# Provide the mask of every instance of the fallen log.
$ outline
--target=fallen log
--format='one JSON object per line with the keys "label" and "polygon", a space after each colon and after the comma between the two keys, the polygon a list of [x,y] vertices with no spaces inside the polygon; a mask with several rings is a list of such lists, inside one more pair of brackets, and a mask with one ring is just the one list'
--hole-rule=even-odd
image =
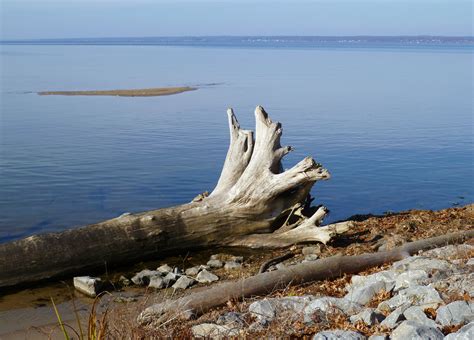
{"label": "fallen log", "polygon": [[191,294],[176,300],[170,300],[147,307],[139,316],[137,321],[141,324],[147,324],[151,322],[159,323],[161,319],[167,319],[171,316],[189,318],[198,316],[213,308],[221,306],[232,300],[240,300],[247,297],[261,296],[289,286],[310,282],[335,278],[347,274],[352,274],[387,263],[400,260],[419,251],[430,249],[449,244],[461,243],[470,238],[474,237],[474,230],[459,232],[408,243],[389,251],[373,253],[367,253],[355,256],[335,256],[292,266],[271,272],[260,273],[244,279],[219,284],[202,291]]}
{"label": "fallen log", "polygon": [[[285,172],[280,161],[293,148],[279,145],[282,132],[281,124],[271,120],[263,108],[259,106],[255,109],[256,129],[256,139],[251,131],[241,129],[233,111],[229,108],[228,113],[230,133],[230,144],[221,175],[215,188],[210,195],[202,194],[189,203],[174,207],[133,214],[126,214],[107,221],[61,232],[36,235],[0,245],[0,288],[59,276],[87,274],[88,270],[132,262],[147,258],[161,256],[194,248],[223,246],[282,247],[300,242],[318,241],[326,243],[336,234],[346,231],[351,224],[347,223],[317,228],[328,210],[321,206],[310,216],[301,218],[301,213],[296,222],[287,224],[289,215],[294,208],[305,206],[310,190],[316,181],[329,179],[330,173],[309,156]],[[281,227],[281,221],[285,221],[285,225]]]}

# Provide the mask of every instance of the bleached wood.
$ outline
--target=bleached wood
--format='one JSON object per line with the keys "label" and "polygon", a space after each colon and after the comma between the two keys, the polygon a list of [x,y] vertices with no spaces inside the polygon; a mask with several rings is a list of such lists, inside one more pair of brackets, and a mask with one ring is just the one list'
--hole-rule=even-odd
{"label": "bleached wood", "polygon": [[256,133],[255,139],[252,131],[241,129],[232,108],[227,111],[230,131],[230,144],[218,183],[210,195],[206,193],[200,194],[190,203],[174,207],[134,214],[128,214],[103,222],[61,232],[38,235],[0,245],[0,287],[65,275],[76,275],[87,274],[89,269],[110,267],[151,257],[165,256],[171,252],[186,251],[192,248],[233,245],[259,247],[282,247],[300,242],[317,241],[325,243],[345,228],[330,226],[320,228],[316,227],[327,212],[322,208],[309,218],[301,218],[298,223],[285,227],[274,233],[280,226],[273,224],[286,214],[297,204],[303,205],[315,181],[329,179],[330,173],[311,158],[307,157],[285,172],[280,160],[293,149],[289,146],[281,146],[282,127],[280,123],[273,122],[262,107],[255,108]]}

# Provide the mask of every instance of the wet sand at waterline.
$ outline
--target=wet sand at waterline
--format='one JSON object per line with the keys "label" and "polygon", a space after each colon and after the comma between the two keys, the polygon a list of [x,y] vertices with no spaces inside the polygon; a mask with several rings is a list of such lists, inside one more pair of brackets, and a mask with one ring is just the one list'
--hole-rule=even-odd
{"label": "wet sand at waterline", "polygon": [[46,91],[38,92],[39,95],[54,95],[77,96],[111,96],[134,97],[142,97],[161,96],[177,94],[188,91],[192,91],[197,90],[197,88],[189,87],[166,87],[164,88],[156,88],[134,89],[110,90],[96,90],[74,91]]}

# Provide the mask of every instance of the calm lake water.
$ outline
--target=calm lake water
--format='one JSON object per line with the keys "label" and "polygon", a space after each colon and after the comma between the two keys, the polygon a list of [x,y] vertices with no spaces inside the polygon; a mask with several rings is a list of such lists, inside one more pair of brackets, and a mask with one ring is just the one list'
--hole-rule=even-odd
{"label": "calm lake water", "polygon": [[[318,202],[332,209],[328,222],[346,218],[354,214],[377,213],[415,208],[436,209],[474,202],[473,107],[473,49],[451,48],[265,48],[154,46],[3,46],[1,51],[0,190],[0,242],[43,232],[60,230],[117,216],[125,212],[135,212],[188,202],[199,193],[212,189],[218,178],[228,145],[226,108],[233,106],[244,128],[253,128],[253,109],[260,103],[284,128],[283,144],[292,145],[296,148],[284,161],[288,167],[310,154],[332,172],[332,180],[317,183],[312,192]],[[199,86],[199,90],[171,96],[146,98],[38,96],[36,91],[55,90],[88,90],[177,86]]]}

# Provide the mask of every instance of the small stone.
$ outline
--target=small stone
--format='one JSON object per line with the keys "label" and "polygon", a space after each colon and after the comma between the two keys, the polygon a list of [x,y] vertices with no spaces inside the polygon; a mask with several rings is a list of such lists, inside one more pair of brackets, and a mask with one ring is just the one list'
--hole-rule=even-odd
{"label": "small stone", "polygon": [[438,307],[437,313],[436,322],[444,326],[456,325],[468,323],[474,320],[474,303],[470,302],[462,301],[456,301],[444,306]]}
{"label": "small stone", "polygon": [[195,281],[195,280],[186,276],[181,276],[175,283],[172,287],[176,290],[177,289],[185,289],[193,285]]}
{"label": "small stone", "polygon": [[166,273],[173,272],[173,268],[168,265],[169,264],[164,264],[157,268],[157,272],[158,271],[161,273]]}
{"label": "small stone", "polygon": [[448,334],[444,339],[445,340],[469,340],[474,339],[474,322],[470,322],[470,323],[464,326],[455,333]]}
{"label": "small stone", "polygon": [[118,279],[120,285],[125,286],[125,287],[130,285],[131,283],[131,281],[126,277],[122,275],[121,277],[120,275],[119,281]]}
{"label": "small stone", "polygon": [[368,340],[387,340],[390,338],[386,335],[380,334],[375,334],[370,336],[369,336]]}
{"label": "small stone", "polygon": [[163,278],[163,282],[165,286],[165,287],[169,287],[177,280],[179,276],[171,272],[170,272]]}
{"label": "small stone", "polygon": [[219,279],[219,277],[212,273],[204,269],[196,276],[196,281],[200,282],[201,283],[209,283],[220,280]]}
{"label": "small stone", "polygon": [[211,268],[219,268],[223,267],[223,262],[217,259],[212,259],[207,262],[207,266],[209,266]]}
{"label": "small stone", "polygon": [[436,328],[438,326],[435,321],[427,317],[423,310],[418,306],[412,306],[405,310],[403,314],[404,314],[405,318],[408,320],[414,321],[421,324],[425,326],[432,327]]}
{"label": "small stone", "polygon": [[150,281],[148,287],[158,289],[166,288],[167,286],[165,283],[164,279],[160,276],[154,276],[150,278]]}
{"label": "small stone", "polygon": [[380,281],[367,285],[363,286],[359,286],[354,289],[349,291],[345,296],[345,299],[354,302],[358,304],[363,305],[367,304],[375,295],[386,288],[386,282]]}
{"label": "small stone", "polygon": [[359,333],[354,331],[343,330],[337,329],[339,330],[333,330],[323,331],[315,334],[312,339],[315,340],[334,340],[338,339],[351,340],[363,340],[367,339],[365,336]]}
{"label": "small stone", "polygon": [[209,323],[205,323],[199,325],[193,326],[191,329],[194,337],[201,338],[206,338],[215,339],[226,338],[239,335],[239,330],[232,327],[230,327]]}
{"label": "small stone", "polygon": [[410,320],[406,320],[401,323],[391,334],[391,340],[405,340],[409,339],[414,340],[424,340],[428,339],[433,340],[442,340],[444,337],[443,333],[435,327],[430,327]]}
{"label": "small stone", "polygon": [[302,262],[309,262],[314,261],[318,259],[318,255],[314,254],[308,254],[307,256],[306,254],[304,261]]}
{"label": "small stone", "polygon": [[392,268],[395,270],[403,272],[410,270],[418,270],[431,271],[435,270],[443,272],[450,271],[451,267],[450,263],[444,260],[428,258],[423,256],[412,256],[399,261],[393,263]]}
{"label": "small stone", "polygon": [[231,261],[238,263],[243,263],[243,258],[244,260],[243,256],[233,256],[230,258],[230,262]]}
{"label": "small stone", "polygon": [[385,317],[381,314],[377,312],[376,312],[374,308],[368,308],[355,315],[351,316],[350,315],[350,319],[351,323],[355,323],[359,321],[361,321],[367,325],[370,326],[377,324],[383,321]]}
{"label": "small stone", "polygon": [[397,291],[404,288],[408,288],[409,286],[418,285],[422,283],[427,280],[428,280],[428,274],[423,270],[410,270],[400,274],[396,279],[394,290]]}
{"label": "small stone", "polygon": [[318,255],[321,253],[321,249],[320,245],[316,245],[318,246],[312,246],[304,247],[302,250],[302,254],[305,255]]}
{"label": "small stone", "polygon": [[232,261],[227,261],[229,262],[226,262],[224,267],[226,270],[230,270],[239,269],[243,266],[241,265],[243,264]]}
{"label": "small stone", "polygon": [[401,321],[405,320],[404,311],[409,308],[409,305],[405,305],[397,308],[391,313],[382,321],[380,325],[387,328],[392,329],[396,327]]}
{"label": "small stone", "polygon": [[96,297],[100,291],[100,290],[102,286],[102,282],[100,278],[98,278],[87,276],[83,276],[79,277],[74,277],[73,280],[73,284],[76,290],[90,297]]}
{"label": "small stone", "polygon": [[222,325],[229,325],[241,327],[244,325],[243,317],[242,313],[233,312],[229,312],[225,314],[220,316],[216,322],[217,324]]}
{"label": "small stone", "polygon": [[185,270],[185,274],[188,276],[195,276],[199,273],[201,269],[200,266],[195,266],[190,268],[189,268]]}
{"label": "small stone", "polygon": [[408,303],[408,304],[420,306],[424,309],[431,308],[437,308],[439,304],[443,302],[438,293],[433,287],[429,286],[423,286],[416,285],[400,290],[397,295],[386,301],[380,303],[377,309],[382,311],[385,310],[392,310],[400,306]]}
{"label": "small stone", "polygon": [[343,298],[330,297],[326,296],[325,297],[317,298],[312,301],[304,310],[304,322],[309,323],[313,323],[313,314],[321,312],[325,314],[333,312],[340,311],[348,315],[351,315],[358,312],[362,309],[362,306],[356,303],[347,300]]}
{"label": "small stone", "polygon": [[385,291],[391,291],[395,285],[395,281],[398,275],[398,273],[388,270],[378,272],[367,276],[353,275],[351,279],[351,283],[347,290],[349,291],[358,287],[362,287],[370,285],[379,282],[385,282]]}
{"label": "small stone", "polygon": [[221,255],[219,254],[215,254],[210,256],[210,260],[220,260]]}
{"label": "small stone", "polygon": [[145,285],[149,283],[151,277],[155,276],[159,276],[162,274],[159,272],[146,269],[141,271],[134,276],[133,276],[131,280],[134,284],[139,285]]}
{"label": "small stone", "polygon": [[253,302],[249,307],[249,311],[252,315],[258,319],[260,323],[265,324],[273,320],[275,316],[279,313],[286,311],[291,311],[293,315],[299,316],[311,302],[314,298],[311,296],[293,296],[295,297],[272,298],[264,299]]}

